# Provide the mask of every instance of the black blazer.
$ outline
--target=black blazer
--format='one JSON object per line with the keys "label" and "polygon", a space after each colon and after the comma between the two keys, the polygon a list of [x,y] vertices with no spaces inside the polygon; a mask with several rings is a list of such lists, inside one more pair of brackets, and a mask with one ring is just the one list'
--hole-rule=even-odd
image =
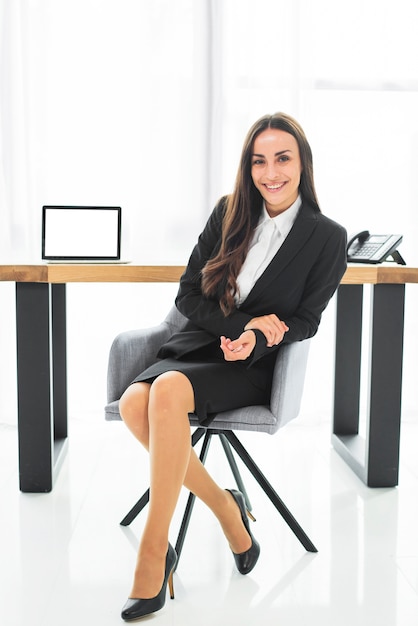
{"label": "black blazer", "polygon": [[256,330],[257,340],[252,356],[248,361],[249,366],[268,355],[272,355],[281,345],[311,337],[317,332],[322,313],[339,284],[346,268],[346,232],[343,227],[303,202],[292,229],[271,262],[255,284],[244,302],[226,318],[222,312],[217,300],[204,297],[201,291],[201,269],[219,248],[225,203],[223,198],[214,209],[191,255],[186,269],[181,278],[176,301],[177,308],[189,320],[182,331],[175,334],[161,349],[158,356],[162,358],[170,356],[179,357],[219,339],[222,334],[234,340],[242,333],[245,326],[253,317],[274,313],[289,326],[289,330],[279,346],[267,347],[264,334]]}

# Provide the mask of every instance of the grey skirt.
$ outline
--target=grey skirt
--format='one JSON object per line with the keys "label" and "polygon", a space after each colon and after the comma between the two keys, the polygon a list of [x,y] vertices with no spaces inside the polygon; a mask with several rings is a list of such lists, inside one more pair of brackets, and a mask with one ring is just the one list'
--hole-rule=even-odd
{"label": "grey skirt", "polygon": [[260,361],[249,368],[246,361],[228,362],[223,358],[223,354],[217,342],[179,358],[166,358],[159,360],[138,375],[131,383],[144,382],[152,383],[160,375],[169,371],[178,371],[187,376],[194,390],[195,404],[195,413],[200,424],[208,426],[216,413],[246,406],[255,405],[268,405],[270,400],[272,377],[274,363],[270,359],[266,362]]}

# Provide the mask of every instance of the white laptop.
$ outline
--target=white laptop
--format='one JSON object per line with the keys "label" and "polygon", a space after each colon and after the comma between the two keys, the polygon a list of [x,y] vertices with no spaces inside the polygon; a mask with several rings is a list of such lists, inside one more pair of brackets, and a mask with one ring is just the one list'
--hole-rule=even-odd
{"label": "white laptop", "polygon": [[121,207],[107,206],[49,206],[43,206],[42,213],[42,260],[54,263],[115,263],[126,262],[121,260],[121,236],[122,214]]}

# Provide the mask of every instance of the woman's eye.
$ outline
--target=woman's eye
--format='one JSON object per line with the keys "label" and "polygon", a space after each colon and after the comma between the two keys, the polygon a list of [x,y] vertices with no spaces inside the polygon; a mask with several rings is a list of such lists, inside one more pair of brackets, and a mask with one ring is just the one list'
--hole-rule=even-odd
{"label": "woman's eye", "polygon": [[278,162],[285,162],[289,161],[289,157],[286,155],[281,155],[278,160],[280,161]]}
{"label": "woman's eye", "polygon": [[259,165],[263,164],[263,160],[261,159],[256,159],[253,161],[253,165]]}

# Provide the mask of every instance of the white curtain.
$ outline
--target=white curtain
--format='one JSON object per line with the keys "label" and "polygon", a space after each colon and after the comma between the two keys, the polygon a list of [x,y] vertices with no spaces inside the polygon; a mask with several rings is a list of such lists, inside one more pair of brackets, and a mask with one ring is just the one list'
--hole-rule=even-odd
{"label": "white curtain", "polygon": [[[294,115],[304,127],[312,145],[319,199],[325,213],[346,225],[348,231],[403,232],[402,254],[412,266],[418,262],[416,203],[418,159],[418,39],[415,34],[418,11],[416,0],[354,0],[344,3],[327,0],[63,0],[0,0],[0,261],[40,261],[40,220],[42,204],[119,204],[123,207],[125,255],[144,263],[185,263],[197,236],[217,198],[232,188],[243,138],[250,124],[264,113],[282,110]],[[9,318],[0,327],[0,341],[11,351]],[[0,298],[9,287],[0,284]],[[2,373],[0,385],[10,383]]]}
{"label": "white curtain", "polygon": [[[258,0],[58,0],[1,0],[0,148],[1,258],[40,258],[40,210],[44,203],[79,204],[122,204],[125,220],[125,236],[131,258],[152,262],[184,260],[216,197],[231,190],[244,133],[257,116],[280,109],[291,113],[302,122],[313,145],[318,186],[324,210],[344,222],[351,231],[363,228],[397,230],[417,235],[414,203],[417,159],[418,43],[415,32],[418,10],[415,0],[400,0],[395,9],[389,0],[353,0],[349,3],[336,3],[331,0]],[[406,238],[404,245],[408,259],[416,255],[414,244]]]}

